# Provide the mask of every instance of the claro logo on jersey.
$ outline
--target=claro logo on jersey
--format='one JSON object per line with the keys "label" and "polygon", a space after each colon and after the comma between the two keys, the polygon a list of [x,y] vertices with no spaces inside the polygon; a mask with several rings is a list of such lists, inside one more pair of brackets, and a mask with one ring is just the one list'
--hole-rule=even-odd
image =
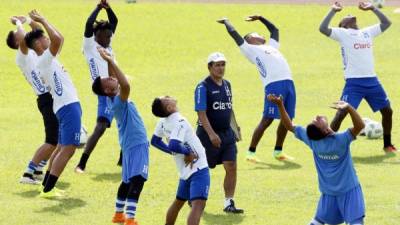
{"label": "claro logo on jersey", "polygon": [[40,93],[44,93],[46,89],[38,75],[34,70],[31,71],[32,83],[35,87]]}
{"label": "claro logo on jersey", "polygon": [[95,80],[99,75],[99,71],[96,63],[94,58],[90,58],[89,61],[89,67],[92,79]]}
{"label": "claro logo on jersey", "polygon": [[265,78],[267,76],[267,72],[265,66],[261,60],[257,57],[256,58],[256,63],[261,76]]}
{"label": "claro logo on jersey", "polygon": [[216,110],[221,110],[232,109],[232,103],[230,102],[224,102],[218,101],[220,102],[214,102],[212,105],[213,109]]}
{"label": "claro logo on jersey", "polygon": [[61,96],[63,93],[63,89],[62,84],[59,78],[58,77],[56,72],[54,72],[53,77],[55,86],[54,88],[54,92],[59,96]]}
{"label": "claro logo on jersey", "polygon": [[371,48],[371,44],[369,43],[356,43],[353,45],[354,49],[362,49]]}

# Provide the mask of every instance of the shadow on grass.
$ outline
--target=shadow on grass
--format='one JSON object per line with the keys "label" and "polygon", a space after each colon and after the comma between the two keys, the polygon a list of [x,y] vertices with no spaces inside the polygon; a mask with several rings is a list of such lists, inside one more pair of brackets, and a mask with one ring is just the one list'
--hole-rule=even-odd
{"label": "shadow on grass", "polygon": [[57,182],[56,187],[60,189],[64,190],[70,187],[70,183],[62,181],[58,181],[60,182]]}
{"label": "shadow on grass", "polygon": [[95,174],[95,175],[93,178],[92,176],[92,180],[100,182],[105,181],[112,181],[116,182],[121,181],[121,173],[119,172],[115,172],[117,173],[103,173]]}
{"label": "shadow on grass", "polygon": [[385,163],[384,160],[395,157],[396,156],[393,152],[393,154],[389,154],[377,155],[365,157],[360,157],[354,156],[353,158],[353,162],[355,163],[368,164],[372,164]]}
{"label": "shadow on grass", "polygon": [[36,190],[31,190],[27,191],[19,192],[14,193],[14,194],[24,198],[34,198],[38,196],[40,192],[39,190],[39,186]]}
{"label": "shadow on grass", "polygon": [[70,210],[76,209],[77,208],[84,207],[86,204],[86,202],[80,199],[76,198],[63,198],[59,199],[53,199],[50,201],[56,201],[57,203],[56,205],[43,207],[43,208],[34,212],[39,213],[46,213],[50,212],[62,215],[68,215]]}
{"label": "shadow on grass", "polygon": [[252,169],[254,170],[265,169],[282,170],[289,170],[300,169],[302,166],[300,164],[290,161],[283,161],[280,165],[274,164],[262,162],[257,163],[255,168]]}
{"label": "shadow on grass", "polygon": [[243,221],[244,217],[244,215],[242,214],[215,214],[209,213],[205,211],[202,217],[205,222],[205,224],[216,225],[222,225],[239,224]]}

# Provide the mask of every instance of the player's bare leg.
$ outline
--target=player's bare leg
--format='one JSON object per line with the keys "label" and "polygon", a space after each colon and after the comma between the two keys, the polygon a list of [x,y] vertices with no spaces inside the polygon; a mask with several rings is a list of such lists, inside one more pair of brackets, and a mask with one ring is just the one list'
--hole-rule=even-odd
{"label": "player's bare leg", "polygon": [[390,105],[386,107],[380,110],[380,111],[382,115],[382,123],[384,139],[384,151],[387,152],[396,152],[397,150],[393,145],[391,142],[391,137],[392,123],[392,119],[393,111]]}
{"label": "player's bare leg", "polygon": [[176,199],[174,201],[169,208],[167,212],[166,219],[166,225],[174,225],[177,217],[179,213],[179,212],[183,206],[185,202],[185,201],[180,200]]}
{"label": "player's bare leg", "polygon": [[252,138],[249,149],[247,153],[246,158],[248,161],[255,162],[259,162],[258,158],[255,156],[256,150],[256,148],[263,135],[265,131],[272,123],[274,119],[272,118],[265,118],[263,117],[255,129],[253,133]]}
{"label": "player's bare leg", "polygon": [[331,129],[336,132],[338,131],[340,127],[342,122],[347,115],[347,111],[343,110],[338,110],[330,125]]}
{"label": "player's bare leg", "polygon": [[69,145],[65,146],[61,146],[60,150],[54,159],[51,167],[50,174],[58,177],[60,176],[71,157],[74,155],[76,147],[75,145]]}
{"label": "player's bare leg", "polygon": [[243,209],[236,208],[233,199],[235,191],[236,186],[237,174],[237,165],[235,161],[224,161],[223,163],[226,173],[224,179],[224,186],[225,198],[224,211],[230,213],[243,213]]}
{"label": "player's bare leg", "polygon": [[204,209],[206,205],[206,200],[195,200],[191,202],[192,206],[192,208],[190,213],[187,219],[187,225],[198,225],[200,222],[201,217],[203,213]]}

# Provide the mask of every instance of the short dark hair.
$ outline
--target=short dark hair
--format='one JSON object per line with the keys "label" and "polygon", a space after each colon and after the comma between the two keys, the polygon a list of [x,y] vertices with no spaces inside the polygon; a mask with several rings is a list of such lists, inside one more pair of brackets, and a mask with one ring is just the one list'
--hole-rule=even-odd
{"label": "short dark hair", "polygon": [[101,78],[100,76],[98,77],[93,81],[92,86],[92,90],[96,95],[105,96],[106,96],[106,93],[103,91],[101,83]]}
{"label": "short dark hair", "polygon": [[322,132],[317,126],[313,124],[309,124],[306,129],[307,135],[311,140],[320,140],[326,137],[327,135]]}
{"label": "short dark hair", "polygon": [[243,39],[247,40],[246,39],[254,32],[251,32],[243,36]]}
{"label": "short dark hair", "polygon": [[14,31],[10,31],[7,36],[6,41],[7,45],[12,49],[18,49],[18,47],[15,39],[15,35]]}
{"label": "short dark hair", "polygon": [[24,40],[25,38],[25,42],[28,48],[33,49],[33,43],[38,39],[44,36],[44,31],[41,29],[36,29],[26,33]]}
{"label": "short dark hair", "polygon": [[164,118],[169,116],[171,114],[166,111],[164,106],[160,98],[156,97],[158,98],[155,98],[152,104],[152,113],[157,117],[159,117]]}
{"label": "short dark hair", "polygon": [[97,31],[104,30],[109,30],[113,31],[112,26],[109,22],[110,21],[103,20],[99,20],[101,21],[95,21],[94,25],[93,26],[93,31],[95,35]]}

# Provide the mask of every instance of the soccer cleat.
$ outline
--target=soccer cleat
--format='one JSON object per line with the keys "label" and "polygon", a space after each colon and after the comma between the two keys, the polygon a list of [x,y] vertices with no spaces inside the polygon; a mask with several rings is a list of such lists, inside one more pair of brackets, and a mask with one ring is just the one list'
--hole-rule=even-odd
{"label": "soccer cleat", "polygon": [[27,184],[38,185],[41,183],[38,180],[34,179],[33,175],[32,174],[24,173],[22,177],[21,177],[19,182],[23,184]]}
{"label": "soccer cleat", "polygon": [[85,173],[85,171],[78,166],[77,166],[74,171],[76,172],[74,173],[81,174]]}
{"label": "soccer cleat", "polygon": [[40,191],[42,192],[39,195],[40,197],[49,199],[58,198],[59,198],[63,197],[63,193],[61,193],[61,191],[59,189],[53,188],[51,191],[47,192]]}
{"label": "soccer cleat", "polygon": [[124,225],[139,225],[139,223],[133,218],[127,218],[125,221]]}
{"label": "soccer cleat", "polygon": [[124,223],[126,221],[125,214],[122,212],[116,212],[113,217],[112,220],[113,223]]}
{"label": "soccer cleat", "polygon": [[294,158],[286,154],[281,151],[276,151],[276,149],[273,153],[273,157],[278,160],[281,161],[290,161],[294,160]]}
{"label": "soccer cleat", "polygon": [[33,176],[35,180],[42,181],[44,177],[43,174],[43,172],[41,171],[34,171]]}
{"label": "soccer cleat", "polygon": [[396,153],[397,151],[398,150],[394,147],[396,146],[390,145],[386,147],[384,147],[383,151],[384,149],[385,153]]}
{"label": "soccer cleat", "polygon": [[258,163],[262,161],[257,157],[255,152],[248,151],[246,155],[246,160],[253,163]]}
{"label": "soccer cleat", "polygon": [[239,208],[236,208],[235,205],[234,201],[231,198],[230,203],[230,205],[226,206],[228,207],[225,207],[223,211],[227,213],[240,214],[244,213],[244,210]]}

